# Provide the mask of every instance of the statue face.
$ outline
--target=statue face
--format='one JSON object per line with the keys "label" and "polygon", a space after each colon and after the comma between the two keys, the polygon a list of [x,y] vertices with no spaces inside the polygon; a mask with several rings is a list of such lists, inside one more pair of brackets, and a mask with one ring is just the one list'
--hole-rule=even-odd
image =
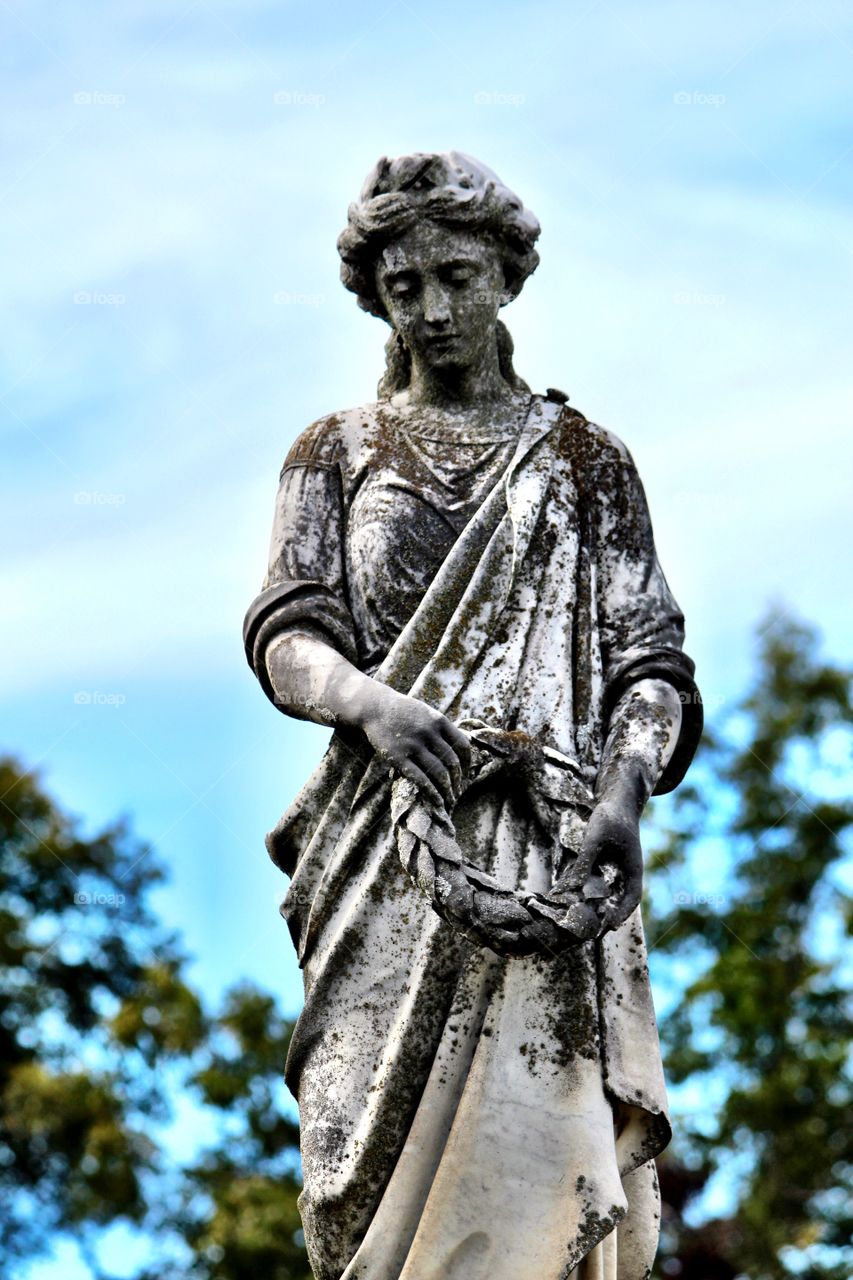
{"label": "statue face", "polygon": [[500,306],[509,300],[498,250],[488,238],[423,220],[387,246],[377,266],[377,288],[389,318],[411,352],[413,360],[438,370],[469,369],[482,361],[495,343],[495,327]]}

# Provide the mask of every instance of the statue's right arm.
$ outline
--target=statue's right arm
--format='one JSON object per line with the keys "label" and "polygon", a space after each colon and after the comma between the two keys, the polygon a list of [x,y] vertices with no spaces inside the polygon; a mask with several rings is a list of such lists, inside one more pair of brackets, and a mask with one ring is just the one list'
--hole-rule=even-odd
{"label": "statue's right arm", "polygon": [[363,732],[373,749],[438,803],[451,804],[460,787],[469,752],[468,738],[441,713],[363,673],[357,665],[355,624],[346,598],[344,558],[345,529],[342,458],[347,455],[338,414],[312,424],[294,443],[282,469],[272,530],[268,571],[262,592],[248,612],[244,633],[249,661],[269,696],[285,714],[331,726],[348,726]]}
{"label": "statue's right arm", "polygon": [[419,700],[395,691],[362,672],[333,647],[317,635],[291,630],[274,638],[266,649],[265,662],[277,705],[287,714],[326,725],[347,725],[361,730],[373,747],[389,764],[414,782],[436,804],[452,805],[461,788],[463,775],[471,757],[467,736],[446,717]]}

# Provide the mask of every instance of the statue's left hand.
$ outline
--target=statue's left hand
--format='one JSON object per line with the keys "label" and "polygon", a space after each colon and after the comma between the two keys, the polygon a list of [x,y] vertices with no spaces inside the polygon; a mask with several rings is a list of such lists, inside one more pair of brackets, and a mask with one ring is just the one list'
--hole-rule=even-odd
{"label": "statue's left hand", "polygon": [[605,868],[612,867],[618,871],[616,892],[601,905],[601,918],[605,932],[618,927],[629,917],[641,900],[643,881],[643,862],[639,831],[639,821],[633,806],[621,804],[610,798],[602,798],[595,807],[587,827],[581,852],[570,873],[572,884],[580,889],[594,878],[600,881]]}

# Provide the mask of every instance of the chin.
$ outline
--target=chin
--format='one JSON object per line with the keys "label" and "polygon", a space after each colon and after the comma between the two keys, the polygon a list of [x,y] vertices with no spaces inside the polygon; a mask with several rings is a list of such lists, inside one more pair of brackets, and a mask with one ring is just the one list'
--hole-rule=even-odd
{"label": "chin", "polygon": [[434,369],[449,372],[462,373],[471,367],[474,362],[457,352],[448,350],[447,352],[431,352],[428,357],[428,364]]}

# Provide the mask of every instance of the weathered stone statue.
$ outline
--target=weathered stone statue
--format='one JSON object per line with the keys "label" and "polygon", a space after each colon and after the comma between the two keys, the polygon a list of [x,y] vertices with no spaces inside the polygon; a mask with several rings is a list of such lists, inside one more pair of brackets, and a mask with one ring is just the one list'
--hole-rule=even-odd
{"label": "weathered stone statue", "polygon": [[639,906],[643,866],[637,823],[647,799],[681,781],[701,731],[701,706],[682,647],[683,620],[658,564],[643,489],[625,445],[569,406],[563,393],[533,394],[512,368],[512,340],[497,316],[537,266],[537,220],[489,169],[454,152],[381,160],[370,173],[339,240],[344,285],[392,328],[378,401],[321,418],[297,438],[281,473],[267,577],[244,623],[248,657],[266,693],[285,713],[335,727],[326,758],[267,840],[272,858],[292,879],[283,907],[304,969],[305,997],[285,1073],[300,1106],[304,1183],[300,1209],[316,1280],[561,1280],[568,1276],[642,1280],[651,1271],[660,1215],[654,1162],[670,1133]]}

